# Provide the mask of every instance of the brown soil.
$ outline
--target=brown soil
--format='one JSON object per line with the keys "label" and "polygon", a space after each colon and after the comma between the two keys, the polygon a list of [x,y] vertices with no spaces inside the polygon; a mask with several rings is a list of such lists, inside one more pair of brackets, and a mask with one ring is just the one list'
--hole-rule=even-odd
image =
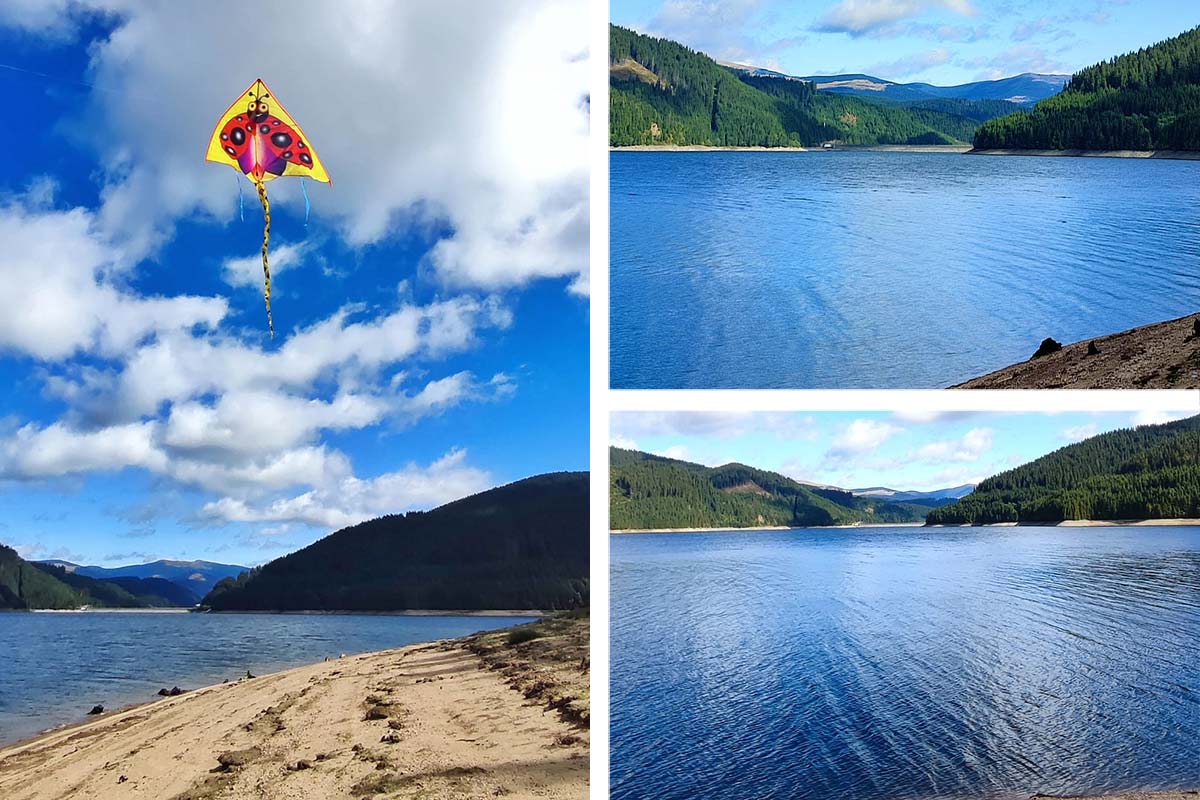
{"label": "brown soil", "polygon": [[[985,389],[1200,389],[1200,337],[1195,335],[1194,325],[1200,313],[1181,318],[1154,324],[1064,346],[1061,351],[1025,361],[968,381],[950,388]],[[1089,342],[1095,342],[1099,355],[1087,355]],[[1038,343],[1030,344],[1030,351],[1037,349]]]}

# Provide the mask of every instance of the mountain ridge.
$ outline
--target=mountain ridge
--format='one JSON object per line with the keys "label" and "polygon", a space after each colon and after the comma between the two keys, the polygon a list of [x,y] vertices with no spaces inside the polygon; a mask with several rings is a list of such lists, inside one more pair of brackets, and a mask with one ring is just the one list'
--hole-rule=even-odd
{"label": "mountain ridge", "polygon": [[802,483],[781,474],[735,462],[715,467],[610,446],[610,530],[784,527],[812,527],[849,524],[915,522],[923,520],[928,508],[857,497],[843,490]]}
{"label": "mountain ridge", "polygon": [[239,576],[220,581],[201,603],[214,611],[387,611],[429,609],[452,610],[549,610],[578,608],[588,604],[589,560],[588,472],[562,472],[538,475],[463,498],[428,511],[384,516],[336,531],[310,545]]}
{"label": "mountain ridge", "polygon": [[926,525],[980,525],[1004,523],[1054,523],[1076,520],[1103,521],[1151,519],[1200,519],[1200,415],[1158,425],[1146,425],[1108,432],[1063,447],[1030,462],[986,479],[969,496],[930,511]]}

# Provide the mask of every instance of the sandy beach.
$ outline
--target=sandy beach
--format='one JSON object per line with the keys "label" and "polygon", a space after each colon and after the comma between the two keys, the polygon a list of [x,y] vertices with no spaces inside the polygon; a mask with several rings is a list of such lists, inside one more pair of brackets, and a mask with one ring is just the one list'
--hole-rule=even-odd
{"label": "sandy beach", "polygon": [[[1140,327],[1063,346],[1062,350],[1015,364],[951,387],[965,389],[1053,389],[1200,389],[1200,336],[1195,335],[1194,326],[1200,319],[1199,313],[1177,319]],[[1088,356],[1088,343],[1094,343],[1100,353]],[[1030,342],[1030,352],[1037,350],[1038,342]]]}
{"label": "sandy beach", "polygon": [[[55,798],[214,800],[221,798],[338,798],[395,795],[432,798],[587,798],[589,761],[588,620],[553,618],[529,626],[339,659],[206,688],[100,716],[0,750],[0,796],[8,800]],[[512,630],[529,632],[509,638]]]}

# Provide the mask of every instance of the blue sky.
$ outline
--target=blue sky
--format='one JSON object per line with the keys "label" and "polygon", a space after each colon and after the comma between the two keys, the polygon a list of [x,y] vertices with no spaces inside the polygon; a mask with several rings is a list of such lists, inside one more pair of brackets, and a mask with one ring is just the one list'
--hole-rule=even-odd
{"label": "blue sky", "polygon": [[1019,413],[914,411],[910,412],[809,412],[805,413],[615,412],[611,415],[610,440],[613,445],[715,466],[735,461],[778,472],[798,480],[850,489],[882,486],[898,490],[924,491],[973,483],[1099,433],[1142,424],[1156,424],[1192,415],[1196,412]]}
{"label": "blue sky", "polygon": [[918,81],[947,85],[1032,72],[1070,73],[1094,63],[1166,39],[1200,24],[1200,5],[1169,0],[983,0],[620,0],[611,0],[612,22],[682,42],[715,58],[766,67],[797,75],[864,73],[895,81]]}
{"label": "blue sky", "polygon": [[[500,9],[467,2],[279,3],[289,25],[264,27],[249,38],[229,25],[244,5],[227,0],[200,5],[99,0],[25,0],[0,7],[0,99],[13,115],[0,128],[0,241],[0,380],[8,388],[0,399],[0,540],[28,556],[110,565],[168,557],[255,564],[296,549],[341,526],[385,513],[432,506],[534,473],[588,467],[588,244],[586,4],[519,1]],[[309,183],[310,221],[295,178],[271,182],[274,340],[267,338],[259,254],[263,216],[252,186],[243,180],[244,222],[235,171],[202,158],[213,127],[225,108],[260,75],[305,131],[334,179],[333,187]]]}

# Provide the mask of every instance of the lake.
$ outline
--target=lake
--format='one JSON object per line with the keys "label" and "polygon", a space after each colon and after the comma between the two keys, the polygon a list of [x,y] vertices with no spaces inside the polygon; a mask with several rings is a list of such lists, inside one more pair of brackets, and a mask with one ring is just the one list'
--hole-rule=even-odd
{"label": "lake", "polygon": [[1200,528],[896,528],[629,535],[611,537],[611,782],[613,798],[767,798],[1027,798],[1035,792],[1070,796],[1132,789],[1200,787]]}
{"label": "lake", "polygon": [[160,688],[193,689],[243,677],[248,669],[257,675],[316,662],[328,657],[379,650],[473,633],[531,621],[532,617],[352,615],[211,614],[111,612],[96,611],[72,613],[0,613],[0,743],[12,742],[59,724],[80,721],[93,705],[102,704],[109,710],[154,699]]}
{"label": "lake", "polygon": [[1200,162],[1133,159],[968,156],[959,153],[837,152],[614,152],[611,156],[611,385],[615,388],[942,388],[1029,358],[1046,336],[1067,343],[1194,313],[1200,292]]}

